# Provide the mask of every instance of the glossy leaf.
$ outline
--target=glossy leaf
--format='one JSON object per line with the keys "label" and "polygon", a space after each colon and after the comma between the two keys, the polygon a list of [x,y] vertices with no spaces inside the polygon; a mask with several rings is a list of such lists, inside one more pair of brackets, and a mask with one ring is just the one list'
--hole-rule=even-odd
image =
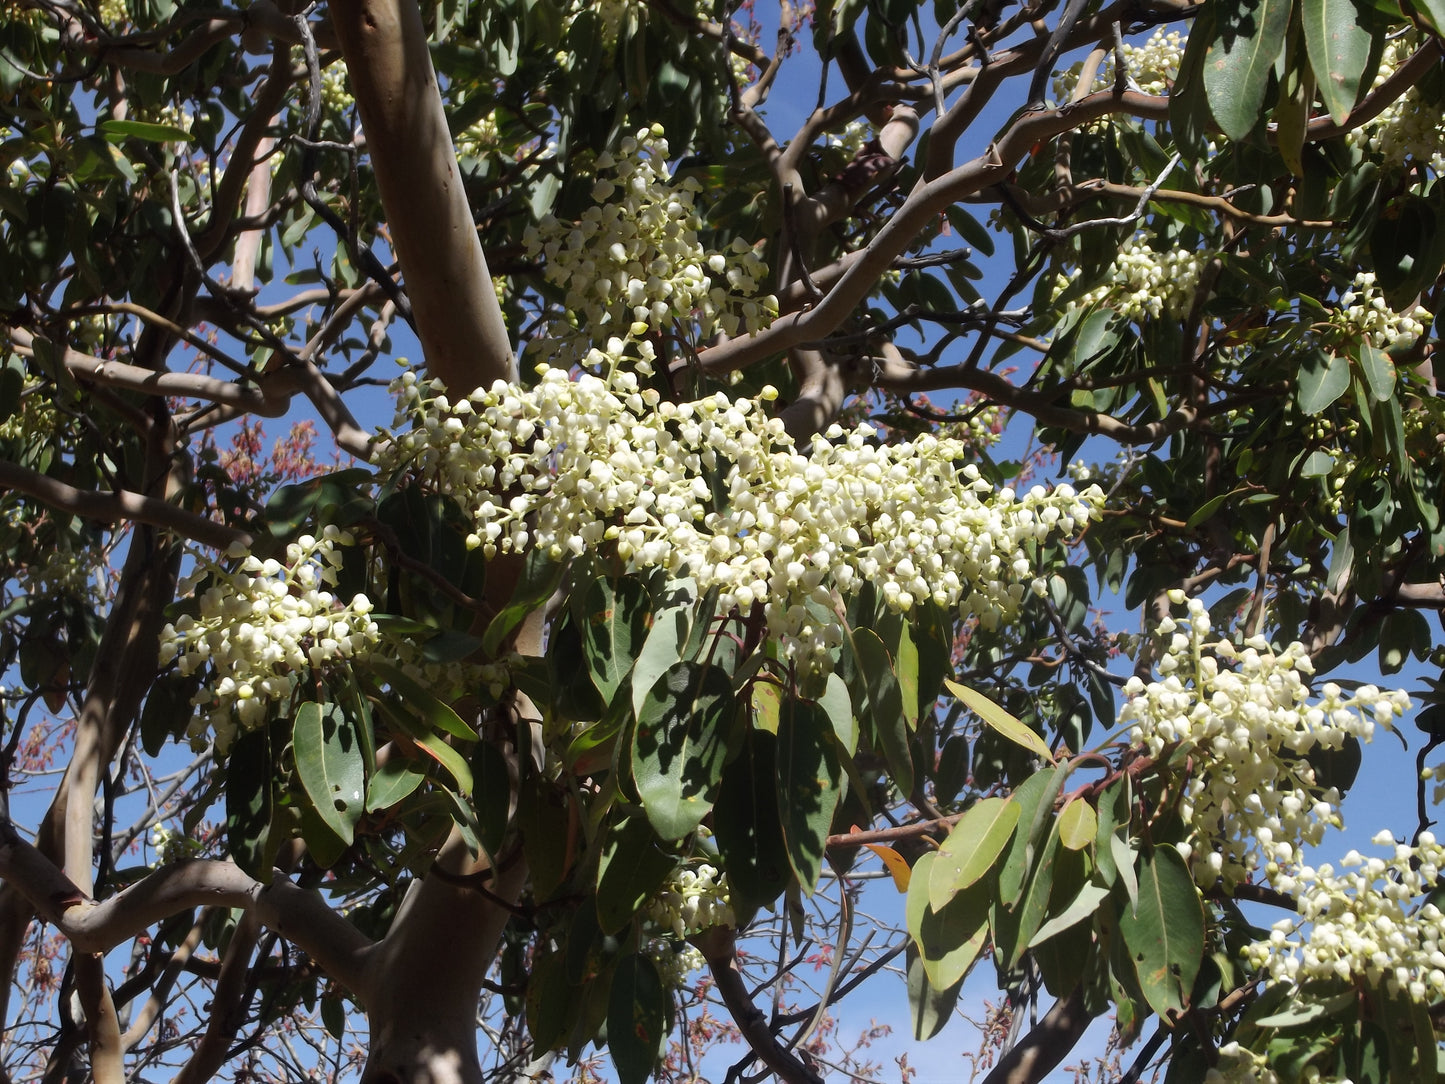
{"label": "glossy leaf", "polygon": [[740,754],[725,769],[713,817],[713,830],[727,871],[736,911],[749,914],[761,907],[770,906],[781,895],[792,875],[779,812],[777,789],[777,740],[775,734],[756,730],[748,734]]}
{"label": "glossy leaf", "polygon": [[1017,909],[1017,927],[1014,944],[1006,966],[1011,970],[1017,965],[1046,917],[1053,888],[1060,848],[1058,821],[1055,820],[1052,828],[1031,864],[1027,883]]}
{"label": "glossy leaf", "polygon": [[320,819],[345,843],[351,843],[355,826],[365,809],[364,762],[353,722],[334,705],[305,702],[297,709],[293,726],[293,746],[298,776]]}
{"label": "glossy leaf", "polygon": [[682,648],[687,643],[692,625],[691,617],[693,600],[681,604],[666,606],[657,612],[636,659],[631,675],[631,700],[635,714],[641,712],[643,703],[657,680],[681,659]]}
{"label": "glossy leaf", "polygon": [[736,709],[730,681],[723,671],[694,662],[679,662],[658,679],[645,700],[634,731],[632,747],[632,775],[648,819],[663,839],[678,839],[694,830],[716,801]]}
{"label": "glossy leaf", "polygon": [[1335,122],[1343,125],[1359,96],[1362,78],[1369,61],[1373,38],[1367,14],[1354,0],[1302,0],[1300,7],[1308,55],[1315,74],[1318,91]]}
{"label": "glossy leaf", "polygon": [[1053,805],[1064,780],[1064,774],[1056,769],[1050,768],[1034,773],[1016,791],[1011,800],[1017,802],[1021,809],[1018,827],[1014,833],[999,869],[999,901],[1011,909],[1020,898],[1033,863],[1036,847],[1043,843],[1045,834],[1054,822]]}
{"label": "glossy leaf", "polygon": [[604,933],[616,933],[626,925],[677,865],[677,858],[662,849],[646,819],[636,815],[623,818],[609,827],[599,864],[596,901],[598,923]]}
{"label": "glossy leaf", "polygon": [[988,936],[989,899],[992,887],[991,881],[980,882],[953,896],[944,908],[935,910],[930,904],[928,887],[935,864],[935,855],[926,853],[917,861],[905,903],[905,920],[911,936],[919,949],[929,981],[935,988],[946,989],[959,983],[974,964]]}
{"label": "glossy leaf", "polygon": [[1347,357],[1322,349],[1305,351],[1297,379],[1296,399],[1301,411],[1308,415],[1318,414],[1333,403],[1348,389],[1350,382],[1350,369]]}
{"label": "glossy leaf", "polygon": [[969,887],[988,873],[1012,837],[1022,811],[1021,803],[1011,798],[991,797],[982,799],[972,806],[953,827],[937,853],[937,861],[932,863],[927,889],[930,902],[935,910],[941,910],[956,893]]}
{"label": "glossy leaf", "polygon": [[1210,109],[1220,127],[1231,140],[1244,140],[1261,120],[1272,69],[1284,46],[1291,6],[1289,0],[1260,0],[1250,3],[1236,1],[1217,6],[1213,38],[1209,43],[1204,65],[1204,83]]}
{"label": "glossy leaf", "polygon": [[821,709],[813,702],[789,699],[782,704],[777,740],[777,805],[789,862],[804,893],[811,896],[819,878],[832,817],[840,795],[843,777],[831,724]]}
{"label": "glossy leaf", "polygon": [[1032,948],[1069,929],[1095,914],[1101,905],[1110,895],[1110,887],[1092,883],[1086,884],[1070,903],[1065,906],[1034,932],[1026,947]]}
{"label": "glossy leaf", "polygon": [[651,959],[644,953],[635,953],[620,962],[613,976],[607,1017],[608,1049],[621,1084],[644,1084],[650,1077],[666,1039],[668,1027],[668,997]]}
{"label": "glossy leaf", "polygon": [[473,784],[473,776],[465,757],[442,738],[418,720],[405,708],[386,700],[377,702],[382,715],[398,733],[411,741],[420,754],[442,767],[451,777],[462,795],[470,795]]}
{"label": "glossy leaf", "polygon": [[901,688],[888,650],[875,632],[866,628],[852,629],[849,635],[856,656],[862,682],[866,689],[867,704],[858,706],[858,715],[870,722],[894,783],[903,795],[912,793],[914,774]]}
{"label": "glossy leaf", "polygon": [[567,567],[563,562],[550,560],[542,549],[538,548],[527,553],[522,575],[510,601],[488,626],[483,636],[483,650],[489,655],[495,657],[504,642],[514,634],[524,619],[554,593]]}
{"label": "glossy leaf", "polygon": [[1180,854],[1168,845],[1151,848],[1140,857],[1137,906],[1122,908],[1118,925],[1144,995],[1152,1009],[1162,1016],[1187,1008],[1205,947],[1204,913],[1197,888]]}
{"label": "glossy leaf", "polygon": [[588,587],[583,605],[585,617],[580,626],[583,651],[594,684],[605,699],[610,700],[623,683],[645,641],[650,615],[650,598],[644,584],[636,577],[598,577]]}
{"label": "glossy leaf", "polygon": [[831,722],[841,749],[849,756],[853,756],[857,751],[859,736],[859,726],[847,688],[841,677],[835,673],[829,673],[823,695],[817,698],[817,702]]}
{"label": "glossy leaf", "polygon": [[371,662],[371,667],[392,689],[413,713],[421,718],[432,730],[452,735],[466,741],[477,741],[479,737],[477,731],[458,716],[455,710],[439,699],[414,679],[395,667],[379,662]]}
{"label": "glossy leaf", "polygon": [[907,969],[907,986],[913,1037],[918,1040],[931,1039],[944,1029],[951,1018],[963,983],[941,990],[929,981],[922,957],[914,943],[909,942],[905,956]]}
{"label": "glossy leaf", "polygon": [[236,864],[253,877],[270,876],[270,857],[275,851],[274,842],[269,838],[275,800],[273,779],[275,774],[270,737],[266,727],[243,731],[234,742],[226,762],[226,834],[229,851]]}
{"label": "glossy leaf", "polygon": [[393,756],[377,770],[368,783],[366,807],[367,812],[376,812],[389,809],[413,792],[426,778],[424,774],[414,770],[404,757]]}
{"label": "glossy leaf", "polygon": [[1008,739],[1052,764],[1054,758],[1048,744],[1035,732],[982,693],[949,679],[945,684],[952,693],[989,726]]}
{"label": "glossy leaf", "polygon": [[1362,342],[1359,346],[1359,356],[1360,366],[1372,398],[1378,402],[1384,402],[1394,395],[1397,379],[1397,372],[1394,363],[1386,353],[1367,342]]}

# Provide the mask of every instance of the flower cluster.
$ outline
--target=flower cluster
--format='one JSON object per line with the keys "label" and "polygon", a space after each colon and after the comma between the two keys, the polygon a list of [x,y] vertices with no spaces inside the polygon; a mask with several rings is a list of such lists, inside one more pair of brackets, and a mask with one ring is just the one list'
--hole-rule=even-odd
{"label": "flower cluster", "polygon": [[170,863],[198,856],[204,849],[203,842],[188,835],[184,832],[162,825],[157,825],[151,829],[149,842],[155,852],[157,865]]}
{"label": "flower cluster", "polygon": [[346,114],[354,107],[354,99],[349,89],[348,73],[345,64],[334,63],[321,71],[321,95],[324,108],[338,114]]}
{"label": "flower cluster", "polygon": [[646,913],[651,921],[680,940],[714,927],[732,927],[736,923],[725,874],[709,863],[703,862],[681,868],[647,904]]}
{"label": "flower cluster", "polygon": [[455,140],[458,157],[482,157],[494,151],[500,145],[500,129],[494,116],[490,114],[483,116],[458,133]]}
{"label": "flower cluster", "polygon": [[[1187,39],[1179,30],[1166,32],[1159,26],[1144,44],[1124,43],[1122,50],[1129,77],[1141,92],[1153,95],[1167,95],[1178,74]],[[1076,64],[1073,68],[1055,74],[1053,85],[1055,101],[1066,102],[1072,95],[1080,74],[1081,66]],[[1111,57],[1100,68],[1095,85],[1110,85],[1113,80],[1113,62]]]}
{"label": "flower cluster", "polygon": [[1275,980],[1297,985],[1320,979],[1359,980],[1427,1004],[1445,996],[1445,915],[1433,902],[1423,902],[1438,882],[1445,851],[1431,833],[1422,833],[1416,846],[1398,844],[1387,830],[1374,837],[1373,844],[1391,849],[1390,858],[1364,857],[1352,850],[1340,862],[1345,871],[1337,874],[1330,864],[1303,868],[1271,878],[1275,887],[1296,897],[1299,914],[1276,923],[1267,939],[1246,948],[1247,960]]}
{"label": "flower cluster", "polygon": [[1038,542],[1067,536],[1090,517],[1101,496],[1096,488],[1080,494],[1071,487],[998,492],[981,476],[965,443],[928,434],[898,445],[876,445],[866,424],[846,434],[836,425],[803,455],[759,402],[716,394],[691,403],[664,402],[622,366],[624,342],[587,356],[588,367],[607,370],[605,378],[540,367],[541,382],[530,390],[500,382],[453,402],[407,372],[398,382],[398,422],[414,426],[389,440],[383,469],[414,472],[429,485],[458,499],[477,525],[469,542],[490,554],[540,548],[558,560],[610,541],[629,568],[661,568],[696,579],[700,590],[718,589],[723,608],[762,606],[771,632],[789,657],[812,669],[827,669],[828,652],[842,641],[832,593],[873,581],[893,610],[905,612],[924,599],[972,613],[990,627],[1015,610],[1037,575],[1030,554]]}
{"label": "flower cluster", "polygon": [[1202,601],[1191,599],[1182,623],[1167,617],[1157,631],[1170,640],[1156,667],[1163,679],[1146,685],[1138,676],[1130,679],[1119,721],[1131,725],[1131,740],[1157,756],[1169,746],[1182,745],[1194,764],[1182,785],[1181,814],[1194,830],[1183,848],[1197,883],[1208,887],[1221,880],[1227,892],[1264,861],[1271,876],[1282,866],[1299,860],[1300,846],[1318,844],[1326,826],[1338,823],[1338,790],[1321,786],[1307,758],[1312,749],[1340,749],[1348,736],[1369,742],[1376,722],[1387,724],[1410,703],[1405,692],[1384,693],[1368,685],[1347,696],[1335,683],[1325,684],[1318,702],[1311,704],[1307,679],[1314,668],[1303,646],[1296,642],[1277,655],[1262,637],[1251,638],[1241,651],[1228,642],[1210,642],[1211,626]]}
{"label": "flower cluster", "polygon": [[343,547],[353,542],[348,534],[328,525],[320,539],[306,534],[287,547],[286,562],[246,555],[243,547],[233,546],[228,558],[244,558],[234,571],[201,556],[183,592],[209,576],[211,583],[198,599],[199,616],[185,615],[161,631],[161,663],[177,660],[182,675],[210,665],[216,677],[196,694],[193,703],[204,711],[191,725],[190,736],[199,742],[208,726],[214,728],[217,751],[226,752],[239,727],[252,728],[264,722],[273,705],[290,697],[297,675],[307,668],[323,668],[334,660],[354,658],[379,642],[379,629],[369,616],[373,604],[360,593],[346,604],[325,588],[335,586]]}
{"label": "flower cluster", "polygon": [[665,988],[676,989],[682,987],[690,973],[705,968],[706,961],[702,953],[693,945],[670,938],[651,938],[644,949],[656,968],[661,982]]}
{"label": "flower cluster", "polygon": [[1193,303],[1200,276],[1208,255],[1176,248],[1160,252],[1151,247],[1148,235],[1141,232],[1125,241],[1114,261],[1105,273],[1101,284],[1074,302],[1081,309],[1100,303],[1108,304],[1130,320],[1168,316],[1174,319],[1183,316]]}
{"label": "flower cluster", "polygon": [[1356,275],[1353,285],[1341,295],[1338,306],[1330,313],[1330,325],[1351,341],[1361,341],[1381,349],[1388,349],[1398,344],[1408,345],[1424,334],[1434,315],[1418,304],[1405,313],[1398,313],[1389,308],[1382,293],[1375,285],[1376,277],[1373,272],[1361,272]]}
{"label": "flower cluster", "polygon": [[692,178],[674,184],[666,162],[668,147],[659,124],[622,139],[617,156],[605,152],[596,159],[597,177],[591,194],[597,202],[573,225],[549,215],[523,237],[530,257],[545,257],[547,281],[565,288],[566,324],[554,325],[532,348],[564,368],[582,361],[590,344],[607,336],[640,337],[679,320],[696,322],[703,337],[720,330],[729,335],[762,328],[777,314],[774,297],[756,295],[768,271],[755,249],[737,238],[726,253],[708,252],[699,239],[701,220],[694,203],[701,186]]}
{"label": "flower cluster", "polygon": [[[1439,103],[1431,100],[1429,93],[1417,81],[1372,120],[1349,132],[1346,138],[1357,146],[1379,155],[1387,165],[1398,167],[1415,162],[1429,165],[1437,175],[1445,171],[1445,155],[1440,150],[1445,144],[1445,113]],[[1419,35],[1409,34],[1386,42],[1372,89],[1377,89],[1422,45]]]}

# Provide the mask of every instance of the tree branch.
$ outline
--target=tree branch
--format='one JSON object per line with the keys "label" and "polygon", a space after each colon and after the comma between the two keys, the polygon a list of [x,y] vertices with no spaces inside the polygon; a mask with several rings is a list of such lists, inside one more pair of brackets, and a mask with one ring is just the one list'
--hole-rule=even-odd
{"label": "tree branch", "polygon": [[363,988],[363,962],[372,943],[315,892],[300,888],[278,871],[269,884],[262,884],[230,862],[195,859],[164,865],[121,892],[100,902],[89,900],[61,870],[6,822],[0,825],[0,877],[27,897],[37,914],[68,939],[77,954],[104,952],[161,920],[188,908],[218,906],[254,912],[262,925],[287,938],[312,956],[328,974],[354,991]]}
{"label": "tree branch", "polygon": [[86,518],[109,524],[131,521],[152,525],[223,551],[235,541],[250,547],[254,536],[249,532],[233,528],[187,511],[164,500],[125,490],[108,493],[81,490],[43,474],[0,460],[0,486],[32,497],[51,507]]}
{"label": "tree branch", "polygon": [[1046,1015],[1011,1049],[1000,1060],[984,1079],[983,1084],[1037,1084],[1069,1054],[1093,1019],[1085,1011],[1081,986],[1064,998],[1059,999]]}
{"label": "tree branch", "polygon": [[476,387],[517,377],[510,342],[465,193],[429,53],[428,38],[415,0],[333,0],[329,10],[347,65],[356,102],[366,132],[371,162],[429,369],[455,392],[469,392]]}
{"label": "tree branch", "polygon": [[751,1000],[737,963],[734,931],[724,927],[715,927],[697,938],[695,942],[707,961],[718,992],[753,1053],[770,1071],[787,1084],[822,1084],[821,1077],[780,1044],[769,1026],[767,1019]]}

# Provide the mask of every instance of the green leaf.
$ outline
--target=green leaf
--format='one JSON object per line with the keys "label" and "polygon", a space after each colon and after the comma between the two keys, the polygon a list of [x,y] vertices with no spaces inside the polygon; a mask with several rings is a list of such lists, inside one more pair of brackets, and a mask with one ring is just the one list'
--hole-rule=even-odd
{"label": "green leaf", "polygon": [[929,981],[935,988],[944,989],[954,986],[962,980],[978,958],[988,935],[987,921],[992,882],[982,881],[952,897],[944,908],[936,910],[930,905],[928,887],[936,859],[936,855],[924,853],[915,864],[905,905],[905,918],[908,929],[920,951]]}
{"label": "green leaf", "polygon": [[1413,192],[1405,192],[1382,207],[1368,240],[1378,284],[1388,305],[1398,311],[1403,310],[1434,282],[1441,270],[1442,251],[1438,240],[1440,223],[1434,202]]}
{"label": "green leaf", "polygon": [[613,976],[607,1015],[608,1047],[621,1084],[644,1084],[650,1078],[668,1034],[668,997],[651,959],[644,953],[635,953],[620,962]]}
{"label": "green leaf", "polygon": [[1030,868],[1028,882],[1018,909],[1018,924],[1014,943],[1006,966],[1010,970],[1017,966],[1046,916],[1055,876],[1060,840],[1058,829],[1058,821],[1054,819],[1053,826]]}
{"label": "green leaf", "polygon": [[1352,0],[1301,0],[1302,21],[1310,63],[1315,73],[1318,92],[1336,122],[1343,126],[1359,95],[1362,77],[1368,65],[1373,41],[1371,21],[1367,13]]}
{"label": "green leaf", "polygon": [[368,785],[366,808],[367,812],[376,812],[388,809],[412,793],[425,780],[425,774],[414,771],[405,757],[393,756],[373,775]]}
{"label": "green leaf", "polygon": [[1408,0],[1408,4],[1402,5],[1407,11],[1412,12],[1423,21],[1438,38],[1445,38],[1445,0]]}
{"label": "green leaf", "polygon": [[298,708],[294,718],[292,739],[298,777],[320,818],[348,846],[354,838],[354,828],[365,809],[364,762],[354,723],[335,705],[307,701]]}
{"label": "green leaf", "polygon": [[1221,128],[1231,141],[1243,141],[1260,121],[1273,67],[1284,46],[1291,6],[1290,0],[1236,0],[1232,3],[1216,3],[1214,35],[1208,46],[1204,66],[1204,82],[1210,109]]}
{"label": "green leaf", "polygon": [[483,636],[483,651],[495,658],[501,646],[516,630],[525,618],[554,593],[561,581],[567,566],[564,562],[550,560],[541,549],[533,549],[526,557],[521,577],[510,601],[488,626]]}
{"label": "green leaf", "polygon": [[454,710],[413,679],[400,670],[384,662],[372,661],[369,665],[376,674],[392,688],[399,698],[433,730],[442,732],[467,741],[478,741],[480,736],[476,730],[460,718]]}
{"label": "green leaf", "polygon": [[550,952],[541,955],[534,961],[526,985],[525,1012],[527,1026],[537,1050],[549,1051],[557,1048],[565,1040],[568,1030],[576,1016],[577,992],[568,979],[561,952]]}
{"label": "green leaf", "polygon": [[636,655],[643,645],[650,613],[650,597],[644,584],[635,577],[610,578],[600,576],[589,585],[583,604],[585,615],[580,627],[583,651],[594,684],[605,699],[610,700],[626,679]]}
{"label": "green leaf", "polygon": [[596,900],[598,922],[604,933],[613,934],[624,928],[643,905],[658,889],[677,865],[678,858],[662,850],[647,820],[635,815],[622,818],[607,831],[599,865]]}
{"label": "green leaf", "polygon": [[1109,887],[1091,882],[1085,885],[1069,904],[1037,929],[1030,939],[1027,947],[1033,948],[1095,914],[1104,900],[1108,898],[1111,891]]}
{"label": "green leaf", "polygon": [[962,986],[962,982],[941,991],[929,981],[923,959],[915,944],[910,941],[906,949],[907,983],[913,1037],[921,1041],[935,1037],[951,1019]]}
{"label": "green leaf", "polygon": [[1303,362],[1297,376],[1296,389],[1296,400],[1301,411],[1308,415],[1318,414],[1337,400],[1350,385],[1350,370],[1348,358],[1322,349],[1305,350]]}
{"label": "green leaf", "polygon": [[269,855],[275,853],[268,838],[274,810],[274,767],[268,729],[264,726],[242,732],[233,742],[226,764],[226,836],[229,853],[238,866],[253,878],[270,877]]}
{"label": "green leaf", "polygon": [[1099,819],[1094,810],[1085,800],[1075,799],[1067,804],[1059,816],[1059,832],[1061,845],[1070,850],[1081,850],[1094,841]]}
{"label": "green leaf", "polygon": [[903,796],[912,794],[914,774],[901,688],[888,651],[876,632],[866,628],[855,628],[849,633],[862,681],[866,688],[867,704],[858,708],[857,715],[870,721],[894,783]]}
{"label": "green leaf", "polygon": [[840,676],[836,672],[829,673],[823,694],[816,701],[832,723],[835,734],[843,751],[850,757],[856,753],[859,739],[859,726],[846,685]]}
{"label": "green leaf", "polygon": [[782,704],[777,739],[777,802],[789,862],[803,891],[811,897],[820,874],[832,817],[841,793],[842,773],[831,724],[820,707],[811,702],[789,698]]}
{"label": "green leaf", "polygon": [[470,795],[473,784],[472,774],[465,758],[442,738],[416,719],[405,709],[386,700],[378,701],[378,707],[390,725],[403,736],[410,738],[420,752],[446,770],[452,777],[462,795]]}
{"label": "green leaf", "polygon": [[715,803],[728,750],[728,741],[736,711],[730,679],[721,670],[690,661],[678,662],[656,681],[644,702],[634,730],[632,749],[632,775],[648,819],[662,839],[678,839],[694,830]]}
{"label": "green leaf", "polygon": [[1147,850],[1140,858],[1137,905],[1133,908],[1125,907],[1119,917],[1119,927],[1147,1002],[1162,1017],[1186,1009],[1203,954],[1205,933],[1203,909],[1197,889],[1180,854],[1173,847],[1164,845]]}
{"label": "green leaf", "polygon": [[772,905],[786,888],[791,876],[776,792],[776,735],[756,730],[749,733],[741,753],[726,767],[714,811],[713,828],[740,921],[743,915]]}
{"label": "green leaf", "polygon": [[1372,398],[1378,402],[1383,402],[1391,398],[1394,394],[1397,376],[1396,368],[1388,354],[1366,342],[1362,342],[1359,347],[1359,362]]}
{"label": "green leaf", "polygon": [[[1011,798],[991,797],[980,800],[972,806],[954,826],[938,851],[926,886],[929,900],[934,910],[941,910],[956,893],[966,889],[986,875],[1012,837],[1022,811],[1021,803]],[[916,868],[912,884],[918,884]]]}
{"label": "green leaf", "polygon": [[1014,834],[1006,857],[999,870],[999,901],[1011,909],[1019,899],[1033,864],[1035,849],[1047,827],[1054,823],[1053,806],[1066,774],[1055,768],[1047,768],[1034,773],[1014,793],[1011,800],[1016,801],[1021,808],[1018,828]]}
{"label": "green leaf", "polygon": [[1008,739],[1052,764],[1054,759],[1050,748],[1039,735],[982,693],[948,679],[944,684],[961,701],[988,725]]}
{"label": "green leaf", "polygon": [[130,120],[118,120],[112,119],[101,122],[99,129],[108,140],[117,143],[127,138],[133,138],[156,143],[188,143],[193,136],[183,128],[167,124]]}
{"label": "green leaf", "polygon": [[640,714],[643,704],[656,681],[680,660],[683,647],[688,641],[692,626],[692,617],[696,602],[696,592],[691,580],[674,583],[684,601],[659,608],[637,657],[631,673],[633,715]]}

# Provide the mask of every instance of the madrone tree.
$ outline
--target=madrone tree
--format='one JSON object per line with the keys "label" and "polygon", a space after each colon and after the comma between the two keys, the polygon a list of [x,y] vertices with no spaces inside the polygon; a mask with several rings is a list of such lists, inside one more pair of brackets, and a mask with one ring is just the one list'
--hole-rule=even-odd
{"label": "madrone tree", "polygon": [[[690,1078],[708,1047],[710,1076],[802,1082],[881,1070],[826,1036],[829,1007],[868,981],[905,985],[917,1039],[948,1027],[970,970],[996,977],[1001,994],[975,1066],[988,1082],[1041,1080],[1103,1018],[1128,1080],[1435,1080],[1445,991],[1431,751],[1445,736],[1436,683],[1410,703],[1364,678],[1437,661],[1431,612],[1445,607],[1441,404],[1432,365],[1445,239],[1440,0],[1123,0],[781,3],[608,0],[409,1],[0,0],[0,672],[0,880],[7,1080],[358,1077],[367,1083],[523,1079],[605,1051],[620,1081]],[[1416,768],[1366,856],[1338,844],[1345,792],[1372,760],[1362,747],[1408,712]],[[303,424],[267,458],[258,418]],[[308,416],[335,440],[307,451]]]}

